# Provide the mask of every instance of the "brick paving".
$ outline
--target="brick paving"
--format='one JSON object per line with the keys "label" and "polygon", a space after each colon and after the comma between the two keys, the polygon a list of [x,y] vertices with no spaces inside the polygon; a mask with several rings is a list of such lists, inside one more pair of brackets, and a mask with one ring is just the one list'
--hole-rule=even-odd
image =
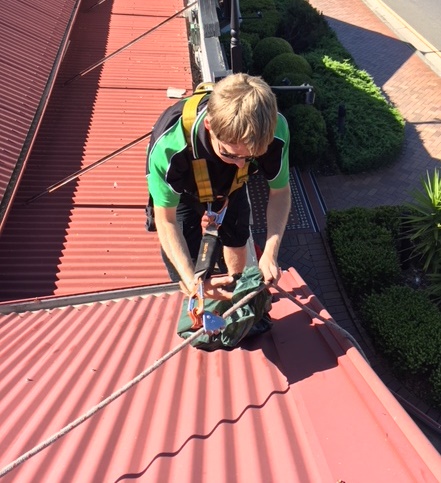
{"label": "brick paving", "polygon": [[[375,172],[356,175],[321,176],[316,181],[326,209],[344,209],[355,206],[371,207],[383,205],[395,205],[410,199],[412,189],[421,189],[421,178],[440,164],[441,152],[441,79],[405,41],[399,39],[368,7],[362,0],[310,0],[311,5],[323,13],[341,42],[354,58],[358,66],[369,73],[391,103],[397,107],[406,120],[405,142],[401,156],[394,165]],[[413,396],[398,382],[372,347],[369,340],[344,297],[335,269],[330,258],[323,231],[317,232],[312,229],[307,233],[294,230],[286,232],[280,251],[280,261],[282,268],[295,267],[335,320],[357,339],[374,369],[388,387],[396,394],[406,407],[406,401],[441,425],[441,412],[430,407]],[[259,242],[262,235],[256,235],[255,240]]]}
{"label": "brick paving", "polygon": [[372,207],[382,205],[398,204],[410,199],[412,190],[421,188],[421,178],[426,176],[426,171],[441,165],[441,78],[433,72],[407,43],[399,39],[366,5],[362,0],[348,0],[336,2],[332,0],[311,0],[310,4],[323,13],[343,45],[351,54],[359,67],[367,71],[382,90],[391,103],[397,107],[406,121],[406,139],[401,156],[394,165],[376,172],[349,176],[338,175],[318,178],[317,182],[328,209],[342,209],[354,206]]}

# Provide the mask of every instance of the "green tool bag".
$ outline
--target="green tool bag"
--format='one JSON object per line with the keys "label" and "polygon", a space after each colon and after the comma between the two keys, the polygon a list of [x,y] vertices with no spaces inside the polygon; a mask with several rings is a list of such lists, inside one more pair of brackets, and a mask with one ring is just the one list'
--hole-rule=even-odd
{"label": "green tool bag", "polygon": [[[263,290],[226,319],[226,327],[221,333],[214,335],[203,334],[190,343],[195,347],[209,351],[220,349],[227,349],[235,347],[244,337],[264,332],[270,329],[271,325],[269,314],[271,307],[271,293],[267,290]],[[205,311],[213,312],[221,316],[235,304],[244,298],[247,294],[256,290],[262,285],[262,277],[258,267],[246,267],[241,277],[237,280],[231,301],[220,301],[209,299],[205,300]],[[177,332],[179,336],[185,339],[195,332],[191,330],[192,322],[187,312],[188,299],[185,298]]]}

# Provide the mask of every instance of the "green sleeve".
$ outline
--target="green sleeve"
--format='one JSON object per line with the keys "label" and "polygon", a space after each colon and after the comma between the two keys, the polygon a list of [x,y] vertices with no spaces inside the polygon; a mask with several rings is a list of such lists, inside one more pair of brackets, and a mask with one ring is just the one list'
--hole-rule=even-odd
{"label": "green sleeve", "polygon": [[167,173],[172,163],[176,163],[182,157],[178,153],[184,153],[187,148],[185,137],[182,128],[180,118],[173,126],[158,138],[148,151],[148,168],[147,181],[149,193],[153,198],[155,206],[166,207],[176,207],[180,199],[180,193],[176,192],[167,181]]}
{"label": "green sleeve", "polygon": [[276,177],[268,182],[271,189],[279,189],[283,188],[287,186],[289,182],[289,154],[290,134],[289,127],[287,121],[285,117],[279,113],[276,127],[275,138],[282,141],[281,164],[280,170]]}

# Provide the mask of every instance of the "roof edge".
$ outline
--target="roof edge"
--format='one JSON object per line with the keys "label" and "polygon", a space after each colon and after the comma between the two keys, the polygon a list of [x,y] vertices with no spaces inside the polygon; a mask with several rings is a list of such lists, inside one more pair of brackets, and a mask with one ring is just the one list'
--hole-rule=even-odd
{"label": "roof edge", "polygon": [[94,292],[64,296],[53,296],[12,301],[0,302],[0,314],[7,315],[14,313],[28,312],[42,310],[48,310],[68,306],[90,304],[90,303],[127,298],[140,297],[145,297],[151,295],[158,295],[178,292],[180,288],[178,283],[168,283],[164,284],[153,285],[132,287],[99,292]]}

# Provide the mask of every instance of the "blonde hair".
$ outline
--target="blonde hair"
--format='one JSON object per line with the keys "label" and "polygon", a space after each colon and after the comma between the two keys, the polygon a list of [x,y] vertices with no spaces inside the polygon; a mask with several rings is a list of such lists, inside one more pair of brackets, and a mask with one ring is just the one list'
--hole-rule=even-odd
{"label": "blonde hair", "polygon": [[230,75],[217,82],[207,104],[207,113],[213,133],[219,141],[229,144],[244,144],[252,156],[263,155],[274,138],[277,120],[277,107],[276,98],[270,87],[260,78],[240,73]]}

